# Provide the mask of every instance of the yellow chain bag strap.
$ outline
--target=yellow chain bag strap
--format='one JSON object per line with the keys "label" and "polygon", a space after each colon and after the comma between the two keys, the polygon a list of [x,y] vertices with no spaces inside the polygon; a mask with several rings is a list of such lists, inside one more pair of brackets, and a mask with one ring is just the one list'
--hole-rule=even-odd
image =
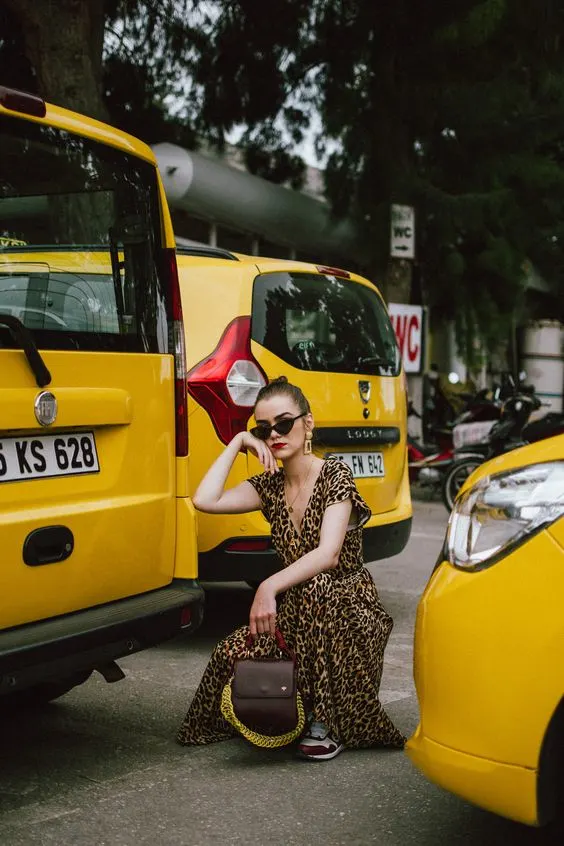
{"label": "yellow chain bag strap", "polygon": [[[278,658],[235,658],[232,677],[223,689],[220,706],[224,718],[247,740],[257,746],[265,748],[278,748],[289,744],[299,737],[305,727],[305,710],[297,684],[295,654],[288,647],[281,632],[276,629],[276,641],[282,656]],[[248,649],[253,644],[250,637],[247,641]]]}

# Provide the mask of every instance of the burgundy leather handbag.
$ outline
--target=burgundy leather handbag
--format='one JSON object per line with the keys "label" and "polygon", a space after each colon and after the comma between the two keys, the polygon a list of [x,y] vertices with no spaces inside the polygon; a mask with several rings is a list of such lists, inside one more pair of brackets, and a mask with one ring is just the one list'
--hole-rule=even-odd
{"label": "burgundy leather handbag", "polygon": [[288,647],[281,632],[276,629],[276,641],[281,653],[281,658],[235,658],[232,678],[224,688],[221,701],[222,714],[246,739],[258,746],[275,747],[289,744],[302,733],[305,723],[305,714],[302,700],[298,690],[295,655]]}

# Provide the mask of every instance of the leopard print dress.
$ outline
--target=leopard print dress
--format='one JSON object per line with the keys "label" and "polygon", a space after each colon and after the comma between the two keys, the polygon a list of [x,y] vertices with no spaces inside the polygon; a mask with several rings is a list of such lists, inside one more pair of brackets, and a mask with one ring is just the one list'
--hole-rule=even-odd
{"label": "leopard print dress", "polygon": [[[349,467],[337,459],[327,459],[322,467],[304,514],[300,533],[293,525],[285,504],[283,470],[274,475],[263,473],[249,479],[259,494],[264,515],[270,523],[273,543],[285,567],[318,546],[323,514],[329,505],[351,499],[356,517],[355,526],[347,531],[337,567],[291,588],[278,598],[277,622],[288,644],[296,652],[299,689],[312,711],[312,718],[327,725],[331,734],[348,747],[388,746],[402,748],[405,740],[384,711],[378,698],[385,647],[394,623],[381,604],[372,576],[362,564],[362,525],[370,518],[370,510],[358,492]],[[250,628],[246,624],[220,642],[211,657],[178,735],[181,745],[199,745],[230,738],[236,733],[220,714],[220,694],[231,673],[233,658],[243,656],[264,657],[276,654],[275,641],[269,635],[259,635],[250,649],[245,646]]]}

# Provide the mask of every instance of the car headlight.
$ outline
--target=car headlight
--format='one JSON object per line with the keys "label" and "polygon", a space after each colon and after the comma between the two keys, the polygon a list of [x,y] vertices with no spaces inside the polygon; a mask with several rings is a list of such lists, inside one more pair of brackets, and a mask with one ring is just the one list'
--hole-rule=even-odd
{"label": "car headlight", "polygon": [[564,515],[564,462],[559,461],[532,465],[483,478],[456,500],[449,522],[446,539],[447,557],[451,564],[465,570],[478,570],[493,564],[509,551],[525,541],[534,533],[549,525]]}

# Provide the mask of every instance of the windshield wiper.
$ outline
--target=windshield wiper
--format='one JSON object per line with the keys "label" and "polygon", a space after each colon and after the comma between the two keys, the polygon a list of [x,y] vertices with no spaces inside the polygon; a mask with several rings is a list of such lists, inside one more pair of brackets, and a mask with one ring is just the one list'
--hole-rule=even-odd
{"label": "windshield wiper", "polygon": [[[144,255],[142,248],[149,249],[151,242],[151,231],[141,214],[125,216],[117,220],[114,226],[109,227],[109,246],[113,281],[120,333],[127,331],[126,320],[132,317],[135,307],[133,292],[133,281],[136,276],[136,265],[150,263],[151,256]],[[123,249],[123,262],[119,258],[119,248]]]}
{"label": "windshield wiper", "polygon": [[42,358],[30,332],[19,319],[12,315],[0,313],[0,324],[7,327],[15,341],[19,343],[33,372],[38,387],[44,387],[50,383],[52,378],[50,373]]}

